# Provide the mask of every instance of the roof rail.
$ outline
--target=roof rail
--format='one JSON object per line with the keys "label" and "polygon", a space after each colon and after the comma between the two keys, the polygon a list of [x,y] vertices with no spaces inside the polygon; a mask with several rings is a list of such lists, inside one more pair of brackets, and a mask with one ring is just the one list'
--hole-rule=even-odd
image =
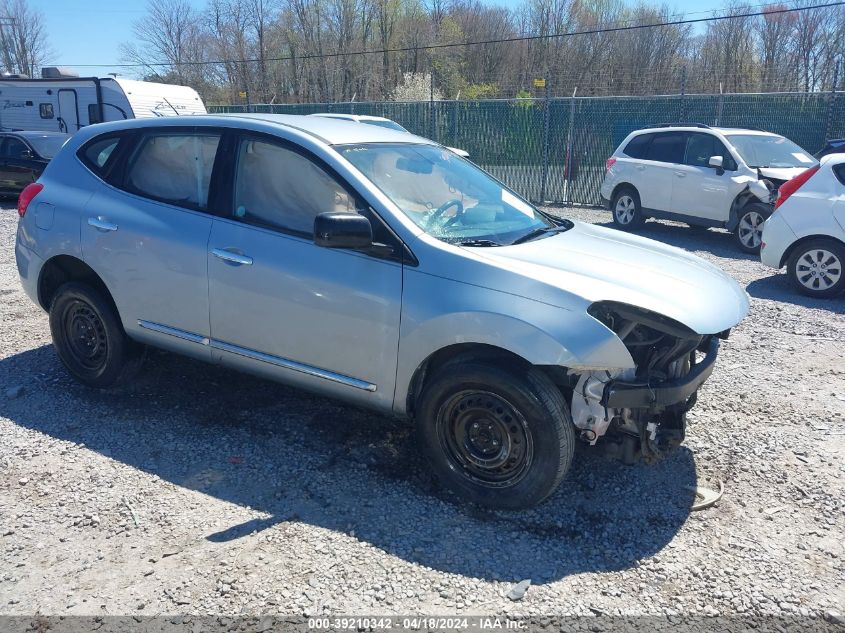
{"label": "roof rail", "polygon": [[770,131],[756,126],[748,125],[743,126],[719,126],[725,129],[745,129],[763,132],[768,132]]}
{"label": "roof rail", "polygon": [[711,129],[711,126],[702,123],[692,122],[674,122],[670,123],[665,123],[648,125],[641,129],[661,128],[668,127],[693,127],[707,129]]}

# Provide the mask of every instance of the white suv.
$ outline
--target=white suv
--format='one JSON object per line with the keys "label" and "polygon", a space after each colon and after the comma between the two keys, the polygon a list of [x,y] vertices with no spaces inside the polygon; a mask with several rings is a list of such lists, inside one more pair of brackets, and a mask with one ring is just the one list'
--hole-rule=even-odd
{"label": "white suv", "polygon": [[677,124],[651,127],[630,133],[607,161],[601,196],[613,215],[615,227],[626,230],[637,230],[648,217],[681,221],[690,225],[726,228],[734,233],[741,250],[752,253],[759,253],[763,221],[771,215],[779,186],[818,162],[812,156],[790,140],[776,134],[749,129],[711,127],[701,124]]}

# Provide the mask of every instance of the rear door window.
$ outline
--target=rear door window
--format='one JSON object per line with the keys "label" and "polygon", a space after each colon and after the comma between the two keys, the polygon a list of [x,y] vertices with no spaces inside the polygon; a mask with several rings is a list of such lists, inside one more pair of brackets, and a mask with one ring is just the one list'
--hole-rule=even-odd
{"label": "rear door window", "polygon": [[647,151],[654,134],[640,134],[630,140],[623,151],[624,154],[632,158],[636,158],[641,159],[646,157]]}
{"label": "rear door window", "polygon": [[321,166],[293,149],[268,140],[248,138],[241,140],[237,156],[234,193],[234,217],[251,224],[309,237],[313,235],[313,228],[316,215],[325,212],[360,212],[364,206],[347,188]]}
{"label": "rear door window", "polygon": [[220,137],[216,132],[202,132],[190,133],[161,131],[147,134],[141,140],[127,164],[124,186],[130,192],[164,202],[197,210],[207,210],[211,177]]}
{"label": "rear door window", "polygon": [[646,158],[650,160],[668,163],[679,164],[683,162],[685,150],[685,133],[681,132],[656,133],[653,139],[649,145]]}

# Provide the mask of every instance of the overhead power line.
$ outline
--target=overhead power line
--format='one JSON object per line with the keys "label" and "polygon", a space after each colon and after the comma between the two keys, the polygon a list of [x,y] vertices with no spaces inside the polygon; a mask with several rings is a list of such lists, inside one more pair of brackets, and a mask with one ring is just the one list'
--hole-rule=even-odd
{"label": "overhead power line", "polygon": [[795,13],[841,6],[845,5],[845,0],[840,0],[835,2],[788,8],[775,6],[761,11],[752,11],[735,14],[673,20],[644,24],[632,24],[582,30],[570,32],[539,35],[532,35],[454,43],[447,43],[352,51],[338,51],[320,54],[289,55],[284,57],[219,60],[208,60],[177,62],[123,63],[117,64],[67,64],[79,68],[99,68],[104,67],[127,68],[141,68],[187,66],[196,66],[277,62],[285,61],[333,58],[361,55],[411,52],[493,44],[504,44],[547,40],[606,33],[614,33],[647,29],[715,22],[727,20]]}

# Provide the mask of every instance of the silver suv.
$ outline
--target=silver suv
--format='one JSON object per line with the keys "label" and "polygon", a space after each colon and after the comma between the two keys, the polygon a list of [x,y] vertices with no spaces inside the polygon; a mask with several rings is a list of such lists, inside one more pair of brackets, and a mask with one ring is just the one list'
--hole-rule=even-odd
{"label": "silver suv", "polygon": [[747,294],[721,270],[681,250],[638,237],[545,215],[468,161],[430,141],[384,128],[314,117],[241,115],[135,120],[86,127],[69,141],[40,178],[20,195],[16,258],[25,291],[46,310],[57,355],[75,378],[92,387],[110,387],[130,378],[146,344],[239,369],[414,421],[432,469],[449,488],[475,502],[501,509],[536,505],[554,491],[570,466],[576,437],[593,444],[600,437],[626,454],[660,455],[683,440],[686,413],[714,366],[720,341],[748,312]]}

